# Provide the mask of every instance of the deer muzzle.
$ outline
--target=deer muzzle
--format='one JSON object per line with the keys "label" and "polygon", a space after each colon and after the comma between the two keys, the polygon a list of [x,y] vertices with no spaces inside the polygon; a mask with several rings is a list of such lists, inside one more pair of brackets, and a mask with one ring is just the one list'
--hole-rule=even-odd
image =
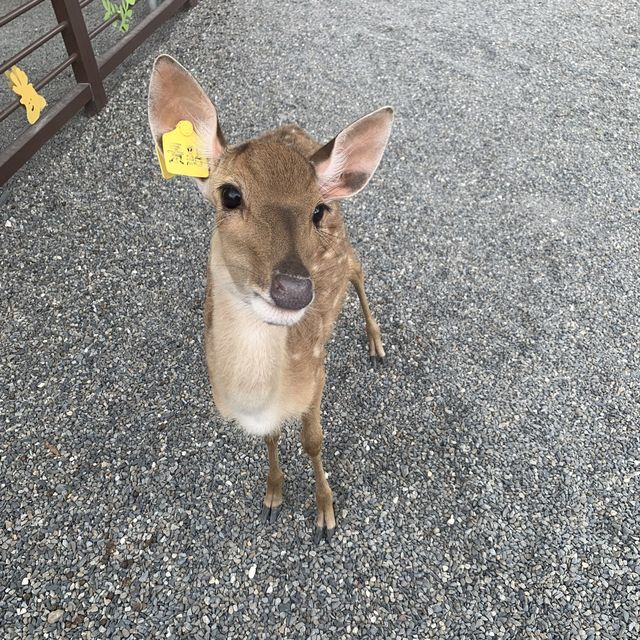
{"label": "deer muzzle", "polygon": [[282,262],[274,269],[271,280],[270,293],[272,300],[278,307],[288,310],[300,310],[306,307],[313,300],[313,285],[309,272],[299,260],[290,258]]}

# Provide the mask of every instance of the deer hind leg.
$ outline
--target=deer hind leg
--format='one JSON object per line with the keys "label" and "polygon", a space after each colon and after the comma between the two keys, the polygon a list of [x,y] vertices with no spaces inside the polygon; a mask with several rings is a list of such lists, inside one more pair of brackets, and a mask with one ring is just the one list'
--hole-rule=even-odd
{"label": "deer hind leg", "polygon": [[359,298],[366,325],[366,330],[368,341],[368,349],[371,362],[375,366],[384,359],[385,353],[382,341],[379,327],[371,312],[368,302],[364,287],[364,275],[363,270],[358,260],[352,254],[350,262],[351,270],[349,276],[349,280],[356,290]]}
{"label": "deer hind leg", "polygon": [[278,444],[280,433],[278,433],[268,435],[264,438],[268,449],[269,469],[266,492],[263,503],[263,507],[260,518],[263,523],[272,523],[276,521],[281,510],[283,501],[282,490],[284,475],[279,465],[278,454]]}
{"label": "deer hind leg", "polygon": [[323,375],[313,405],[302,418],[302,424],[301,439],[303,448],[309,457],[314,471],[316,487],[316,495],[317,511],[314,541],[317,545],[324,536],[329,543],[334,535],[336,523],[333,504],[333,494],[325,475],[322,463],[321,452],[323,437],[322,428],[320,422],[320,403],[324,382],[324,373]]}

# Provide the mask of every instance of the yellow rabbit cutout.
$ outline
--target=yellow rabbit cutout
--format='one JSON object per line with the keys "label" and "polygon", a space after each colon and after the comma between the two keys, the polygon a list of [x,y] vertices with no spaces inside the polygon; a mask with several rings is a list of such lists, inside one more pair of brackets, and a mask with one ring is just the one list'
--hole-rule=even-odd
{"label": "yellow rabbit cutout", "polygon": [[5,72],[14,93],[21,97],[20,103],[25,106],[27,117],[29,124],[34,124],[39,118],[42,110],[47,104],[46,100],[40,95],[39,95],[34,87],[29,81],[27,74],[18,67],[14,65],[11,69]]}

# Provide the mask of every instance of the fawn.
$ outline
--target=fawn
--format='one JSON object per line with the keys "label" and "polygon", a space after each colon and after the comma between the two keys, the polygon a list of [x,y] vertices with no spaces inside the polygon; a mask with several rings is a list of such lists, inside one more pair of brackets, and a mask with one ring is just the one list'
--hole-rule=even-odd
{"label": "fawn", "polygon": [[216,225],[211,238],[204,311],[206,361],[215,405],[223,417],[235,420],[247,433],[263,436],[268,449],[269,468],[261,520],[274,523],[281,509],[283,476],[278,459],[278,441],[283,423],[301,418],[301,442],[315,473],[317,512],[314,542],[332,539],[336,523],[331,491],[320,460],[323,436],[320,421],[321,398],[325,381],[324,361],[325,347],[345,298],[348,281],[355,285],[366,323],[369,353],[374,364],[385,355],[378,325],[371,314],[364,288],[363,270],[347,238],[338,201],[361,191],[376,170],[387,143],[393,119],[393,109],[386,106],[358,120],[322,147],[297,125],[282,126],[239,145],[227,145],[221,131],[216,109],[194,78],[172,58],[162,54],[154,63],[149,86],[149,122],[155,144],[183,118],[192,122],[205,147],[209,168],[208,179],[194,178],[206,199],[216,208]]}

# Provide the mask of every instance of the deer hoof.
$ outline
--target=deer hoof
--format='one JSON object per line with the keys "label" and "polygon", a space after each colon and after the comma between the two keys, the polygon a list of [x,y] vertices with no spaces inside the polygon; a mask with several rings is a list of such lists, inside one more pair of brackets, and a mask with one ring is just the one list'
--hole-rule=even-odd
{"label": "deer hoof", "polygon": [[314,533],[314,544],[318,545],[323,538],[324,538],[327,544],[330,544],[332,539],[335,532],[335,527],[328,529],[330,528],[316,526]]}
{"label": "deer hoof", "polygon": [[369,358],[372,368],[376,369],[379,367],[383,366],[385,363],[385,359],[384,357],[375,355],[376,356],[370,356]]}
{"label": "deer hoof", "polygon": [[264,504],[260,516],[260,521],[265,524],[274,524],[276,521],[282,509],[282,504],[275,507],[270,507]]}

